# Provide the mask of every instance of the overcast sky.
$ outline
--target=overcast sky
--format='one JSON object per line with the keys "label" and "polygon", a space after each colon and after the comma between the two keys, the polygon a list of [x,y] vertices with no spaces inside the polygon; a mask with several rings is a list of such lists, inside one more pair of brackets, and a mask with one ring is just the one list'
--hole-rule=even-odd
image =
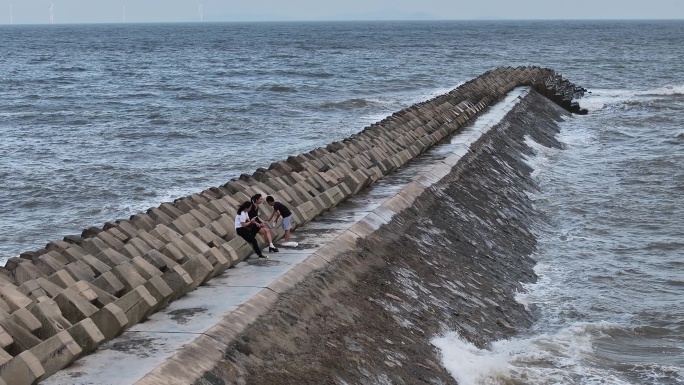
{"label": "overcast sky", "polygon": [[684,0],[447,0],[252,0],[246,1],[224,0],[11,0],[0,0],[0,24],[50,23],[51,11],[53,23],[114,23],[125,22],[200,22],[200,8],[203,21],[340,20],[396,20],[419,19],[457,20],[486,19],[684,19]]}

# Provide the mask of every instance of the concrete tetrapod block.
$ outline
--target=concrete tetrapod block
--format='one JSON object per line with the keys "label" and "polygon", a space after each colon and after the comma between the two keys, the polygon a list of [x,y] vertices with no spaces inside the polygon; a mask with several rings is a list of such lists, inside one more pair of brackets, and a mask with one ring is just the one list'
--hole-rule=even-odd
{"label": "concrete tetrapod block", "polygon": [[183,263],[186,258],[185,254],[178,249],[173,243],[168,243],[159,251],[169,258],[177,263]]}
{"label": "concrete tetrapod block", "polygon": [[47,278],[48,281],[61,288],[64,289],[74,284],[77,281],[65,270],[61,270]]}
{"label": "concrete tetrapod block", "polygon": [[[204,243],[210,247],[217,247],[226,241],[206,227],[202,227],[195,230],[190,234],[195,236]],[[216,223],[216,221],[213,221],[212,224]]]}
{"label": "concrete tetrapod block", "polygon": [[162,278],[170,288],[172,293],[168,301],[172,301],[183,296],[193,288],[193,279],[179,264],[166,270]]}
{"label": "concrete tetrapod block", "polygon": [[68,365],[76,359],[83,351],[67,331],[63,331],[43,342],[30,350],[40,363],[44,370],[43,375],[38,377],[37,382],[55,373]]}
{"label": "concrete tetrapod block", "polygon": [[[139,252],[135,255],[137,256],[141,256],[149,252],[149,251],[153,249],[150,245],[141,238],[140,237],[137,237],[130,239],[127,245],[130,245],[134,247]],[[133,256],[130,257],[133,258]]]}
{"label": "concrete tetrapod block", "polygon": [[234,266],[239,262],[240,262],[240,258],[237,253],[235,249],[233,249],[233,248],[229,242],[224,242],[223,244],[219,245],[219,249],[222,253],[229,261],[230,265],[229,267],[233,267]]}
{"label": "concrete tetrapod block", "polygon": [[[46,296],[49,294],[37,283],[37,279],[32,281],[29,281],[17,287],[17,290],[29,298],[33,300],[38,297],[42,296]],[[55,295],[62,291],[58,289]],[[38,278],[44,280],[44,278]]]}
{"label": "concrete tetrapod block", "polygon": [[63,315],[56,302],[48,297],[40,297],[35,305],[31,307],[30,311],[41,324],[40,328],[33,333],[42,340],[45,340],[55,335],[61,331],[70,328],[72,325]]}
{"label": "concrete tetrapod block", "polygon": [[164,244],[168,244],[173,239],[180,237],[180,234],[166,226],[162,224],[158,224],[153,230],[149,231],[149,234],[153,237],[157,239]]}
{"label": "concrete tetrapod block", "polygon": [[243,238],[238,236],[230,240],[221,246],[229,247],[234,251],[237,256],[239,262],[243,261],[248,257],[254,252],[250,244],[247,243]]}
{"label": "concrete tetrapod block", "polygon": [[231,266],[230,254],[227,258],[217,247],[212,247],[206,252],[202,254],[209,261],[213,268],[209,278],[212,278],[221,273]]}
{"label": "concrete tetrapod block", "polygon": [[82,257],[82,261],[83,261],[94,271],[97,276],[101,275],[106,272],[111,270],[110,266],[100,260],[89,254],[87,254]]}
{"label": "concrete tetrapod block", "polygon": [[163,242],[155,237],[151,234],[146,231],[142,230],[140,232],[139,230],[137,237],[142,240],[150,247],[155,250],[159,250],[160,248],[164,246],[165,242]]}
{"label": "concrete tetrapod block", "polygon": [[154,308],[157,304],[156,300],[144,286],[139,286],[126,294],[111,304],[115,305],[123,311],[128,321],[125,327],[126,329],[140,322],[148,317],[153,312]]}
{"label": "concrete tetrapod block", "polygon": [[296,217],[300,220],[299,224],[301,225],[305,223],[310,221],[323,211],[319,210],[312,202],[308,201],[290,210],[296,215]]}
{"label": "concrete tetrapod block", "polygon": [[[6,353],[5,351],[8,347],[12,345],[13,341],[12,337],[7,333],[4,329],[0,328],[0,351]],[[2,363],[1,360],[0,363]]]}
{"label": "concrete tetrapod block", "polygon": [[113,268],[123,263],[127,263],[130,259],[126,257],[122,254],[112,249],[108,249],[94,256],[98,259],[112,268]]}
{"label": "concrete tetrapod block", "polygon": [[30,385],[34,383],[46,373],[39,361],[31,351],[25,351],[20,354],[1,366],[0,367],[0,376],[7,384],[16,385]]}
{"label": "concrete tetrapod block", "polygon": [[135,257],[138,257],[143,255],[143,253],[139,250],[133,245],[133,244],[129,243],[125,245],[123,249],[121,249],[121,253],[128,258],[131,259]]}
{"label": "concrete tetrapod block", "polygon": [[41,322],[28,310],[23,308],[17,310],[10,315],[9,319],[29,332],[33,333],[41,327]]}
{"label": "concrete tetrapod block", "polygon": [[17,281],[20,285],[28,281],[36,279],[42,277],[44,277],[44,273],[37,268],[32,262],[26,261],[27,262],[20,263],[15,267],[13,272],[15,277]]}
{"label": "concrete tetrapod block", "polygon": [[127,287],[110,271],[103,274],[91,282],[94,285],[112,295],[117,297],[123,294]]}
{"label": "concrete tetrapod block", "polygon": [[21,308],[25,308],[31,304],[32,300],[28,297],[17,290],[17,288],[10,284],[0,285],[0,297],[9,307],[10,311],[15,311]]}
{"label": "concrete tetrapod block", "polygon": [[41,340],[19,325],[8,319],[0,319],[0,326],[5,332],[11,336],[13,342],[8,351],[11,355],[15,356],[26,350],[28,350],[41,343]]}
{"label": "concrete tetrapod block", "polygon": [[[117,297],[111,294],[100,288],[92,283],[81,282],[81,287],[84,283],[87,288],[82,288],[83,291],[91,292],[95,294],[95,298],[92,300],[90,302],[97,307],[100,308],[110,303],[116,301]],[[85,294],[83,292],[82,291],[81,295]]]}
{"label": "concrete tetrapod block", "polygon": [[[199,253],[185,241],[181,238],[177,238],[171,241],[171,245],[173,245],[180,254],[182,259],[178,262],[185,262],[190,256]],[[169,245],[166,245],[163,250],[168,248]]]}
{"label": "concrete tetrapod block", "polygon": [[160,252],[156,250],[152,250],[143,256],[143,258],[157,269],[163,272],[173,267],[178,265],[178,263],[164,255]]}
{"label": "concrete tetrapod block", "polygon": [[105,242],[98,238],[90,238],[81,243],[81,247],[89,253],[89,254],[96,255],[108,249],[111,249],[111,246],[107,245]]}
{"label": "concrete tetrapod block", "polygon": [[195,228],[208,225],[212,220],[201,212],[202,211],[195,209],[191,209],[188,214],[192,215],[192,216],[199,224],[199,226],[195,227]]}
{"label": "concrete tetrapod block", "polygon": [[213,209],[208,206],[202,205],[201,205],[197,207],[197,211],[198,211],[203,215],[210,219],[208,220],[214,221],[223,213],[221,212],[217,212]]}
{"label": "concrete tetrapod block", "polygon": [[209,279],[213,271],[213,267],[209,261],[203,256],[199,254],[196,254],[189,257],[187,262],[181,265],[181,266],[190,276],[194,282],[190,286],[190,290],[194,289],[205,282]]}
{"label": "concrete tetrapod block", "polygon": [[183,215],[172,222],[168,227],[176,231],[180,234],[186,234],[194,230],[200,226],[200,224],[197,220],[193,215],[188,213]]}
{"label": "concrete tetrapod block", "polygon": [[89,353],[95,350],[105,339],[104,335],[90,318],[86,318],[66,330],[69,334],[82,350],[81,356]]}
{"label": "concrete tetrapod block", "polygon": [[[163,205],[159,208],[151,208],[147,210],[147,214],[157,223],[161,223],[162,224],[167,225],[171,224],[173,220],[177,219],[182,213],[180,215],[176,215],[170,212],[166,206],[166,209]],[[168,205],[179,212],[181,211],[169,204]]]}
{"label": "concrete tetrapod block", "polygon": [[69,322],[73,324],[91,316],[98,311],[98,308],[87,299],[82,296],[73,288],[68,288],[53,299],[57,304],[63,315]]}
{"label": "concrete tetrapod block", "polygon": [[154,298],[157,304],[152,307],[148,315],[153,313],[166,306],[171,299],[174,293],[170,286],[167,283],[161,276],[155,276],[150,279],[146,282],[144,286],[148,291]]}
{"label": "concrete tetrapod block", "polygon": [[112,272],[121,283],[123,283],[126,292],[130,291],[139,286],[144,285],[146,281],[131,265],[127,264],[123,264],[113,269]]}
{"label": "concrete tetrapod block", "polygon": [[353,195],[357,194],[361,190],[369,184],[370,184],[370,175],[366,172],[364,174],[363,169],[359,169],[341,179],[341,182],[346,184],[351,190]]}
{"label": "concrete tetrapod block", "polygon": [[68,261],[64,262],[54,257],[53,255],[59,255],[58,253],[52,252],[47,253],[39,256],[34,262],[37,268],[43,272],[45,276],[48,276],[55,273],[55,272],[63,269],[68,262]]}
{"label": "concrete tetrapod block", "polygon": [[203,254],[207,252],[210,248],[208,245],[196,236],[190,233],[184,235],[181,239],[189,246],[193,249],[195,253]]}
{"label": "concrete tetrapod block", "polygon": [[74,280],[81,280],[90,281],[95,279],[96,275],[94,271],[84,261],[78,260],[80,261],[73,262],[66,265],[64,270],[70,274]]}
{"label": "concrete tetrapod block", "polygon": [[153,265],[148,262],[148,261],[141,257],[136,257],[131,260],[131,265],[136,271],[143,279],[148,280],[155,277],[161,276],[163,273]]}
{"label": "concrete tetrapod block", "polygon": [[112,248],[116,250],[120,249],[124,246],[124,242],[120,239],[114,236],[112,233],[121,234],[120,232],[111,232],[105,231],[98,233],[97,238],[100,239]]}
{"label": "concrete tetrapod block", "polygon": [[121,334],[125,329],[129,322],[127,317],[123,310],[114,303],[110,303],[97,311],[90,318],[100,331],[107,341]]}

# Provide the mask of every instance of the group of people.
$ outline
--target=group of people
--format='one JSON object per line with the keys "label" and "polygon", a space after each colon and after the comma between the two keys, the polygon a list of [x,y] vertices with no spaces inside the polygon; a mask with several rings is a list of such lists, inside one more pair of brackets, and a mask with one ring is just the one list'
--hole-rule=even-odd
{"label": "group of people", "polygon": [[273,220],[276,224],[280,217],[282,226],[284,233],[285,246],[296,246],[290,239],[290,234],[292,214],[290,210],[283,204],[277,201],[271,196],[266,197],[267,204],[273,208],[273,212],[264,224],[259,217],[259,206],[263,203],[264,199],[261,194],[255,194],[250,200],[243,203],[238,207],[235,222],[236,233],[251,244],[255,252],[259,258],[269,258],[261,252],[261,250],[256,239],[256,234],[261,234],[268,243],[268,248],[269,252],[279,252],[279,250],[273,243],[271,232],[267,223]]}

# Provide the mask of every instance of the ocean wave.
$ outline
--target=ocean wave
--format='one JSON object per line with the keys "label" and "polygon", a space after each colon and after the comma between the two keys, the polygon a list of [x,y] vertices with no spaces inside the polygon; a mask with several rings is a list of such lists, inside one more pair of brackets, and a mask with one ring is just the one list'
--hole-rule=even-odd
{"label": "ocean wave", "polygon": [[[594,89],[580,100],[580,105],[590,111],[596,111],[601,110],[609,106],[622,105],[637,106],[642,104],[646,99],[645,98],[663,96],[684,95],[684,85],[667,85],[662,87],[653,89],[640,91],[624,89]],[[670,104],[668,100],[663,100],[664,102],[649,105],[649,107],[660,107],[669,108]]]}
{"label": "ocean wave", "polygon": [[176,100],[177,99],[183,101],[207,100],[212,98],[212,96],[204,93],[198,92],[194,92],[192,93],[188,93],[177,96]]}
{"label": "ocean wave", "polygon": [[340,110],[358,109],[363,108],[379,104],[378,101],[371,100],[360,98],[353,98],[338,102],[329,102],[321,104],[320,107],[322,109],[342,109]]}
{"label": "ocean wave", "polygon": [[83,67],[77,66],[69,66],[65,67],[58,67],[54,69],[55,71],[62,72],[86,72],[89,70],[88,69]]}
{"label": "ocean wave", "polygon": [[665,85],[665,86],[658,88],[650,90],[636,92],[635,95],[684,95],[684,85]]}
{"label": "ocean wave", "polygon": [[456,380],[462,385],[529,384],[579,384],[606,383],[618,385],[631,384],[610,368],[602,368],[595,365],[597,360],[594,342],[611,330],[620,329],[614,325],[606,323],[588,323],[584,322],[571,325],[552,333],[497,341],[493,342],[488,349],[481,349],[459,336],[455,331],[432,339],[431,343],[440,350],[443,365]]}
{"label": "ocean wave", "polygon": [[257,90],[262,91],[281,92],[286,93],[292,93],[297,92],[296,88],[278,84],[267,84],[261,86],[257,88]]}
{"label": "ocean wave", "polygon": [[646,247],[647,250],[668,250],[666,251],[680,249],[684,247],[684,243],[674,241],[672,242],[653,242],[649,243]]}

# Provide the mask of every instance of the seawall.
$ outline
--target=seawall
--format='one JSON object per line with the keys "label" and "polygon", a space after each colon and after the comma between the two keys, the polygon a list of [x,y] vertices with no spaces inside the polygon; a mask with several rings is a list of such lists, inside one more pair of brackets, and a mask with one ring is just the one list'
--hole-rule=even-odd
{"label": "seawall", "polygon": [[[519,85],[531,85],[538,89],[563,85],[552,70],[533,67],[520,68],[501,68],[487,73],[444,95],[401,111],[347,139],[273,164],[220,186],[152,208],[127,220],[120,220],[84,230],[80,236],[66,236],[64,240],[49,242],[44,249],[23,253],[20,258],[12,258],[0,272],[0,369],[0,378],[11,384],[31,384],[46,378],[149,316],[249,256],[251,249],[241,238],[235,236],[232,224],[235,207],[257,192],[273,195],[292,206],[296,223],[300,226],[397,169],[444,138],[458,131],[488,105]],[[414,203],[398,198],[393,203],[408,208]],[[266,314],[261,309],[251,317]],[[270,306],[277,296],[266,300]]]}
{"label": "seawall", "polygon": [[[548,147],[561,147],[554,137],[558,131],[556,124],[566,113],[535,92],[527,96],[504,119],[476,141],[456,164],[448,164],[448,171],[408,185],[394,200],[410,199],[403,204],[390,200],[385,209],[392,207],[395,214],[380,226],[364,231],[354,244],[337,247],[329,265],[304,279],[295,288],[271,303],[258,319],[242,332],[220,341],[226,344],[222,358],[196,381],[195,385],[267,384],[457,384],[456,380],[442,367],[440,354],[429,340],[447,331],[455,331],[463,338],[483,349],[492,341],[510,337],[532,325],[533,315],[515,300],[515,293],[522,291],[521,283],[535,282],[534,261],[530,256],[537,246],[533,230],[542,219],[525,193],[536,190],[525,158],[533,154],[526,138]],[[148,378],[140,384],[159,383]]]}

